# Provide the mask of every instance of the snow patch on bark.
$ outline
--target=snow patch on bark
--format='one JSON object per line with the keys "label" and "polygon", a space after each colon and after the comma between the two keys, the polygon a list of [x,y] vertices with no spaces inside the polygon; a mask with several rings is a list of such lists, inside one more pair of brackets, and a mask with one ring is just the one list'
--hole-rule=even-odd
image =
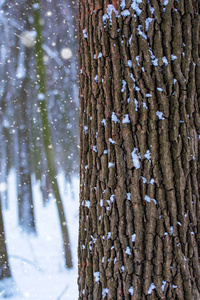
{"label": "snow patch on bark", "polygon": [[139,159],[141,159],[140,153],[137,154],[136,152],[139,150],[136,148],[134,148],[133,152],[132,150],[132,154],[133,166],[137,169],[141,168],[140,167],[140,163]]}
{"label": "snow patch on bark", "polygon": [[156,287],[154,283],[151,283],[150,287],[149,288],[147,293],[150,295],[152,293],[153,289],[157,288]]}

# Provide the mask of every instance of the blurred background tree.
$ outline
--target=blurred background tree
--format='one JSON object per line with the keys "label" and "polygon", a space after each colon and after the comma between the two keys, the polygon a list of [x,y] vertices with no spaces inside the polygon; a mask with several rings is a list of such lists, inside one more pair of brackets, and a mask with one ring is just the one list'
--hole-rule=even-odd
{"label": "blurred background tree", "polygon": [[35,221],[32,188],[32,175],[40,182],[44,206],[48,202],[53,192],[56,200],[62,233],[66,266],[72,268],[72,263],[66,219],[57,181],[57,175],[61,172],[65,173],[66,182],[71,180],[72,175],[78,173],[78,96],[77,71],[77,20],[76,1],[62,0],[56,1],[46,0],[36,1],[32,0],[12,1],[0,0],[0,33],[1,37],[0,48],[0,75],[1,79],[0,92],[0,133],[3,138],[0,141],[0,174],[2,206],[4,210],[9,207],[6,187],[8,175],[12,167],[16,170],[17,178],[18,212],[19,224],[24,232],[37,232],[37,225]]}

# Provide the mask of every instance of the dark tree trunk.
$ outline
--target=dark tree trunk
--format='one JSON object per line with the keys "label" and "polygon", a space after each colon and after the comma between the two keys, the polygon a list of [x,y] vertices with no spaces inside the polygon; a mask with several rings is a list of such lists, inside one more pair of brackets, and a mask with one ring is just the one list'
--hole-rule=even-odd
{"label": "dark tree trunk", "polygon": [[200,147],[200,72],[199,51],[200,3],[195,0],[175,1],[139,0],[109,1],[79,0],[79,54],[80,76],[80,144],[81,148],[80,185],[80,198],[79,257],[79,299],[200,299],[200,204],[199,199],[200,187],[199,183],[200,179],[199,153]]}
{"label": "dark tree trunk", "polygon": [[17,98],[16,99],[16,117],[18,124],[18,166],[17,170],[18,190],[18,203],[19,223],[22,227],[23,230],[35,232],[35,222],[34,213],[32,192],[31,175],[31,144],[30,121],[31,115],[29,111],[30,92],[29,89],[29,81],[28,77],[29,73],[29,63],[31,56],[31,51],[29,48],[25,48],[24,53],[24,66],[26,74],[21,80],[20,85],[20,90]]}
{"label": "dark tree trunk", "polygon": [[10,267],[9,267],[7,251],[6,247],[5,236],[3,220],[1,204],[1,198],[0,200],[0,280],[6,278],[11,277]]}

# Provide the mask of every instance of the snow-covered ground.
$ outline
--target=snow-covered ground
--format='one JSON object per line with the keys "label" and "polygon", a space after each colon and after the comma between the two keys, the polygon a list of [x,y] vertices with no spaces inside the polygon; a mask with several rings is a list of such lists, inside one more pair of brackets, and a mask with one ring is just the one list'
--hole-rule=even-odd
{"label": "snow-covered ground", "polygon": [[15,293],[9,300],[21,300],[25,299],[36,300],[60,300],[67,299],[74,300],[78,299],[77,276],[77,254],[78,232],[79,181],[78,177],[73,177],[71,185],[64,183],[64,177],[59,174],[59,182],[61,189],[62,198],[64,203],[71,244],[74,268],[70,271],[65,268],[64,263],[61,234],[59,224],[56,204],[54,198],[49,202],[46,207],[43,207],[39,186],[37,182],[34,182],[34,204],[36,220],[37,235],[28,235],[22,232],[17,225],[17,217],[16,184],[14,171],[12,171],[8,179],[8,186],[9,210],[4,210],[4,219],[9,259],[12,273],[13,281],[0,282],[0,299],[4,299],[10,293]]}

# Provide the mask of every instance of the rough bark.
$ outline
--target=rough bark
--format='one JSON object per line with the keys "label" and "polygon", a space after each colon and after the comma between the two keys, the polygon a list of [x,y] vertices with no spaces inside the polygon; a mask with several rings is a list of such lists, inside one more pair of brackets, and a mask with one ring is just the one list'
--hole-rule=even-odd
{"label": "rough bark", "polygon": [[129,0],[123,1],[79,0],[79,10],[80,128],[81,165],[80,170],[80,218],[78,255],[79,259],[79,299],[200,299],[200,211],[199,192],[200,168],[199,164],[200,130],[200,71],[199,48],[200,4],[197,0],[174,1],[142,0],[144,1]]}

